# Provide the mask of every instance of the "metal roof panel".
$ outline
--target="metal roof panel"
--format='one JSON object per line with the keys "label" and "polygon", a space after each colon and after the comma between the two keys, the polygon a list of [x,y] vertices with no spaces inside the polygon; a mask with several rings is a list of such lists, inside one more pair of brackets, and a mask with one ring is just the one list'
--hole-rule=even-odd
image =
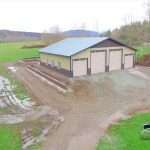
{"label": "metal roof panel", "polygon": [[56,43],[52,44],[47,47],[40,49],[40,52],[46,53],[53,54],[57,55],[70,56],[81,51],[90,47],[94,45],[107,39],[109,38],[107,37],[88,37],[86,38],[83,37],[79,38],[67,38],[63,40]]}

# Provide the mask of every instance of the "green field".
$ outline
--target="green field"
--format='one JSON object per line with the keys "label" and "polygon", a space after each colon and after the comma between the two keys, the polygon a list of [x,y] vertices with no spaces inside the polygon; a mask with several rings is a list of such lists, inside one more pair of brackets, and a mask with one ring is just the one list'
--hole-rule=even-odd
{"label": "green field", "polygon": [[0,43],[0,62],[5,62],[16,61],[24,58],[39,57],[38,48],[22,48],[23,46],[31,43],[36,43],[34,42],[12,42],[10,43]]}
{"label": "green field", "polygon": [[[0,43],[0,62],[6,62],[15,61],[25,58],[39,57],[39,51],[38,53],[39,48],[23,48],[23,46],[28,45],[34,45],[43,43],[40,41],[27,41],[25,42],[14,42],[4,43]],[[150,54],[150,47],[139,47],[137,52],[137,58],[141,58],[144,54]]]}
{"label": "green field", "polygon": [[100,141],[98,145],[96,150],[150,150],[150,140],[144,140],[142,139],[140,134],[142,130],[143,125],[150,122],[150,113],[146,113],[144,114],[137,114],[135,115],[130,119],[123,121],[122,121],[118,124],[114,125],[108,130],[108,134],[103,137]]}
{"label": "green field", "polygon": [[16,127],[2,126],[0,126],[0,150],[21,150],[22,148],[21,149],[22,144],[21,141],[21,137],[20,133]]}

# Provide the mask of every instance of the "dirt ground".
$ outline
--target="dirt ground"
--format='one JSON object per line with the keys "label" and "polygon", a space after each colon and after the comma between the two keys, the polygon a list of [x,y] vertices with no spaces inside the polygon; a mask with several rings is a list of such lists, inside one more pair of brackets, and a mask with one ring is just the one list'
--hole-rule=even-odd
{"label": "dirt ground", "polygon": [[137,63],[140,65],[146,66],[150,67],[150,55],[148,54],[146,55],[144,55],[142,59],[141,57],[140,61],[139,59]]}
{"label": "dirt ground", "polygon": [[123,71],[119,71],[108,73],[104,73],[87,77],[83,77],[79,79],[73,79],[72,86],[73,92],[63,94],[52,87],[38,78],[34,76],[23,67],[18,66],[17,69],[16,75],[26,86],[31,96],[35,100],[40,104],[46,104],[53,108],[58,110],[64,117],[64,123],[58,128],[56,132],[48,136],[43,144],[43,150],[95,150],[96,144],[103,133],[99,126],[114,113],[140,101],[145,102],[150,101],[150,69],[143,67],[138,67],[134,69]]}

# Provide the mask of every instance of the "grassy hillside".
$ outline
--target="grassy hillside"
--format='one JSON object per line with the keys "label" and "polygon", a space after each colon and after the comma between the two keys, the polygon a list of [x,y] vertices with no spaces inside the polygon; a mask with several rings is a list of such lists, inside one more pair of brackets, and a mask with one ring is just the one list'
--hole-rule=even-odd
{"label": "grassy hillside", "polygon": [[137,53],[137,58],[139,58],[139,59],[143,56],[149,54],[150,54],[150,47],[139,47]]}
{"label": "grassy hillside", "polygon": [[38,48],[22,48],[23,46],[27,44],[31,44],[35,42],[13,42],[15,43],[11,42],[13,43],[0,43],[0,62],[5,62],[16,61],[24,58],[39,57]]}

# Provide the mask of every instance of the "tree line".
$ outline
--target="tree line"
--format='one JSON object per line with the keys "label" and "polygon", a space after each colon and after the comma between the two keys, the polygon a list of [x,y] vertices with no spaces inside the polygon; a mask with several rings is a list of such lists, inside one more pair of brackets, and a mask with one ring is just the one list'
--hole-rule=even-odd
{"label": "tree line", "polygon": [[111,32],[111,31],[106,32],[105,35],[105,36],[109,36],[119,40],[129,45],[133,46],[146,45],[146,44],[149,45],[150,43],[150,22],[145,20],[146,21],[140,22],[136,22],[120,27],[120,29],[116,29]]}
{"label": "tree line", "polygon": [[144,21],[138,21],[134,22],[132,19],[132,16],[130,16],[129,21],[130,23],[127,24],[122,26],[118,29],[114,29],[113,31],[108,31],[104,33],[105,36],[109,36],[117,39],[129,45],[134,46],[145,45],[149,45],[150,47],[150,0],[148,0],[146,3],[146,19],[145,17]]}

